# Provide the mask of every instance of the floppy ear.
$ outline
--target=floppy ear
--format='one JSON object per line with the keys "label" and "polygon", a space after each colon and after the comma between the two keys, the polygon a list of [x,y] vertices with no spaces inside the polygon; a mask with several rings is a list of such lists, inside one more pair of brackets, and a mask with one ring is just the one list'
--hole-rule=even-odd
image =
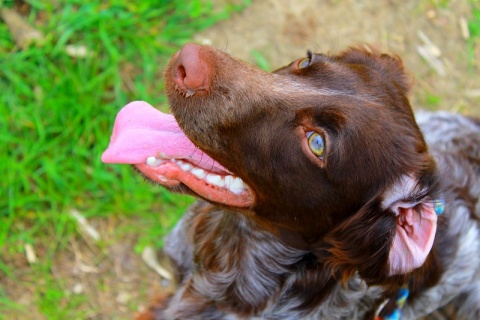
{"label": "floppy ear", "polygon": [[327,250],[331,255],[327,260],[334,269],[341,272],[345,277],[357,272],[368,284],[385,284],[391,276],[403,276],[421,266],[425,262],[432,247],[436,229],[437,217],[431,200],[426,195],[424,190],[420,190],[416,181],[406,175],[384,194],[376,197],[361,208],[357,213],[327,235],[325,239],[330,246]]}
{"label": "floppy ear", "polygon": [[389,275],[399,275],[408,273],[423,265],[433,245],[437,226],[437,215],[434,208],[432,199],[423,197],[423,200],[412,199],[410,193],[415,187],[413,179],[405,175],[385,196],[382,204],[395,214],[396,219],[395,232],[388,259],[389,271]]}
{"label": "floppy ear", "polygon": [[384,76],[392,80],[406,92],[408,92],[412,86],[412,79],[405,71],[403,62],[399,56],[381,53],[378,50],[371,46],[360,48],[351,48],[340,55],[347,63],[353,63],[369,65],[377,70]]}

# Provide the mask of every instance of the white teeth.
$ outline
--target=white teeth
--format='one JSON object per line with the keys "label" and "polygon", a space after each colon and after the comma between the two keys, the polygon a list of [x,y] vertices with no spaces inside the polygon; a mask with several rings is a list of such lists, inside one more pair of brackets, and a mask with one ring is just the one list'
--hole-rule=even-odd
{"label": "white teeth", "polygon": [[182,170],[182,171],[186,172],[190,171],[193,167],[192,165],[188,163],[181,160],[173,160]]}
{"label": "white teeth", "polygon": [[205,180],[209,183],[218,186],[220,183],[222,179],[220,175],[212,174],[208,174]]}
{"label": "white teeth", "polygon": [[161,164],[162,160],[158,159],[157,159],[153,156],[149,157],[148,157],[146,161],[146,164],[151,167],[156,167]]}
{"label": "white teeth", "polygon": [[206,174],[204,170],[199,168],[193,168],[191,171],[192,174],[198,178],[201,179],[205,178],[207,174]]}
{"label": "white teeth", "polygon": [[229,187],[232,185],[234,179],[233,176],[226,176],[225,179],[225,184],[228,188]]}
{"label": "white teeth", "polygon": [[156,158],[153,156],[149,157],[146,160],[146,164],[150,166],[153,166],[156,161]]}
{"label": "white teeth", "polygon": [[[181,170],[185,172],[189,172],[199,179],[204,180],[209,184],[221,188],[225,188],[236,194],[239,194],[248,189],[246,185],[240,178],[231,176],[232,175],[222,176],[217,174],[209,173],[202,169],[197,167],[195,167],[191,164],[185,161],[174,159],[168,159],[166,155],[160,152],[157,156],[161,158],[160,159],[153,156],[146,158],[146,164],[151,167],[156,167],[158,166],[167,159],[175,163],[179,166]],[[168,179],[162,175],[159,175],[158,178],[162,181],[167,181]]]}
{"label": "white teeth", "polygon": [[243,181],[239,178],[234,178],[232,184],[228,186],[229,190],[232,192],[237,194],[243,192],[245,189],[246,191],[246,186]]}
{"label": "white teeth", "polygon": [[186,163],[182,163],[178,165],[180,166],[180,168],[185,172],[191,171],[190,170],[194,167],[190,164]]}

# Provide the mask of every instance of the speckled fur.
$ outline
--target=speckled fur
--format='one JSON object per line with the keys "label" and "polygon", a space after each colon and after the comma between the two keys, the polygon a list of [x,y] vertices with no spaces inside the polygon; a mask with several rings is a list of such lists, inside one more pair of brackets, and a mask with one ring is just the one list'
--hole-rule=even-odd
{"label": "speckled fur", "polygon": [[[199,274],[192,264],[195,248],[201,247],[203,243],[194,242],[187,234],[191,235],[195,233],[195,224],[200,214],[208,212],[210,228],[221,232],[219,228],[227,220],[237,226],[235,232],[230,229],[223,229],[225,234],[216,236],[228,238],[230,243],[222,244],[232,248],[239,246],[245,247],[245,253],[256,253],[257,257],[250,259],[236,259],[247,264],[247,265],[235,265],[213,275],[217,278],[223,278],[226,286],[230,286],[235,281],[242,281],[241,287],[246,292],[239,292],[239,296],[259,301],[264,296],[266,306],[258,316],[247,318],[252,319],[362,319],[371,308],[375,300],[381,296],[382,290],[377,287],[368,287],[358,276],[351,278],[346,284],[336,284],[332,292],[326,299],[323,304],[307,313],[296,311],[303,302],[289,292],[293,284],[298,277],[302,277],[302,273],[292,268],[307,252],[285,247],[272,235],[253,226],[249,220],[241,214],[214,209],[211,205],[199,200],[186,214],[166,240],[165,251],[183,272],[180,276],[180,289],[173,298],[168,309],[164,310],[158,315],[158,319],[192,319],[191,311],[192,305],[190,299],[185,299],[185,289],[187,288],[202,295],[213,297],[220,302],[224,297],[225,291],[220,287],[210,287],[204,278],[204,273]],[[246,319],[232,314],[225,314],[213,308],[210,313],[199,311],[198,319]],[[184,309],[188,311],[188,315],[183,314]],[[229,256],[224,256],[224,260],[229,260]],[[246,238],[253,240],[245,243]],[[248,265],[254,261],[254,265]],[[275,275],[287,275],[281,277]],[[238,255],[239,251],[233,252]]]}
{"label": "speckled fur", "polygon": [[[241,210],[223,207],[200,200],[191,208],[166,240],[165,251],[177,266],[179,286],[176,292],[151,308],[149,315],[153,319],[372,319],[379,304],[406,282],[410,283],[411,295],[403,310],[404,319],[419,319],[450,303],[456,305],[458,319],[480,319],[480,203],[480,123],[474,119],[442,112],[417,114],[417,120],[424,138],[416,125],[406,96],[409,86],[400,58],[353,48],[337,56],[314,55],[311,69],[298,69],[296,61],[270,75],[210,47],[202,47],[198,52],[209,81],[207,89],[189,96],[178,88],[180,59],[176,55],[167,69],[167,91],[172,110],[181,127],[197,146],[242,179],[259,194],[252,208]],[[401,199],[418,203],[441,195],[446,203],[445,212],[439,219],[433,248],[424,264],[404,275],[388,274],[388,260],[397,218],[382,201],[397,194],[395,185],[411,172],[417,180],[413,189],[400,192]],[[295,133],[299,126],[323,128],[333,146],[322,165],[311,162],[299,146],[300,136]]]}
{"label": "speckled fur", "polygon": [[[439,284],[427,290],[405,306],[403,319],[418,319],[451,302],[458,307],[458,319],[480,319],[480,232],[479,227],[480,205],[478,199],[480,195],[480,126],[470,118],[443,112],[432,113],[420,112],[417,116],[418,122],[443,175],[447,204],[446,214],[441,218],[440,227],[435,243],[439,251],[446,250],[445,259],[447,265]],[[362,319],[382,293],[380,287],[369,287],[357,276],[350,279],[346,284],[336,285],[333,291],[322,304],[307,314],[297,312],[296,308],[301,302],[288,294],[289,284],[300,275],[293,272],[285,281],[281,291],[266,299],[266,307],[259,316],[251,319]],[[242,228],[250,223],[246,217],[232,212],[227,213],[213,209],[210,213],[212,218],[212,228],[222,223],[226,214],[239,226],[237,236],[229,240],[242,242],[246,238],[241,235],[242,230],[257,233],[253,238],[263,240],[249,243],[249,249],[269,256],[274,255],[273,260],[283,262],[275,266],[263,262],[272,261],[260,255],[256,260],[255,273],[249,273],[252,269],[247,266],[226,271],[220,276],[230,279],[243,278],[246,286],[253,292],[245,292],[245,296],[256,297],[269,296],[272,290],[268,284],[272,279],[265,282],[260,270],[281,275],[305,253],[291,248],[286,248],[273,237],[255,228]],[[209,295],[222,296],[221,288],[210,288],[206,282],[199,281],[192,275],[194,246],[191,237],[199,211],[211,210],[210,205],[200,200],[184,217],[167,239],[165,249],[182,271],[182,283],[200,292],[207,290]],[[173,299],[177,303],[171,303],[164,315],[172,314],[172,318],[182,318],[182,297],[185,292],[180,290]],[[203,314],[197,319],[242,319],[242,317],[228,315],[213,309],[209,317]],[[448,239],[455,243],[444,243],[443,238]],[[280,286],[280,282],[271,284]]]}
{"label": "speckled fur", "polygon": [[[423,293],[404,308],[404,319],[417,319],[453,301],[458,309],[457,319],[480,319],[480,231],[479,227],[480,207],[479,199],[480,195],[480,128],[479,123],[469,118],[444,112],[431,113],[421,112],[417,116],[417,120],[433,155],[436,160],[443,177],[447,206],[445,215],[439,223],[440,228],[436,237],[435,246],[439,252],[445,251],[446,266],[439,284]],[[449,239],[447,244],[443,239]]]}

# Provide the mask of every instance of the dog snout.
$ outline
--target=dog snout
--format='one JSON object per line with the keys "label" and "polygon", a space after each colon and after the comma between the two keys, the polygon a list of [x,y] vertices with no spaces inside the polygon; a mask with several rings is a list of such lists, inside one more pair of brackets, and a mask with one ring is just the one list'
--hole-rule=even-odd
{"label": "dog snout", "polygon": [[179,89],[185,92],[187,97],[192,95],[199,91],[207,91],[209,86],[210,70],[208,63],[202,53],[202,46],[193,43],[189,43],[184,45],[182,49],[175,55],[174,59],[176,59],[174,67],[172,71],[174,72],[173,77],[175,83]]}

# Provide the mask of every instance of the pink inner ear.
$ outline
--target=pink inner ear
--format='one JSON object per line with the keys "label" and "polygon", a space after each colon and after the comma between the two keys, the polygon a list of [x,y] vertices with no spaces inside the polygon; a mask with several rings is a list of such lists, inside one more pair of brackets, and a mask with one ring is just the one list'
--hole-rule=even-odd
{"label": "pink inner ear", "polygon": [[435,236],[437,224],[437,217],[432,206],[427,204],[411,208],[399,207],[397,221],[396,232],[390,252],[389,257],[389,275],[395,275],[406,274],[421,266],[425,262],[428,255],[431,250]]}

